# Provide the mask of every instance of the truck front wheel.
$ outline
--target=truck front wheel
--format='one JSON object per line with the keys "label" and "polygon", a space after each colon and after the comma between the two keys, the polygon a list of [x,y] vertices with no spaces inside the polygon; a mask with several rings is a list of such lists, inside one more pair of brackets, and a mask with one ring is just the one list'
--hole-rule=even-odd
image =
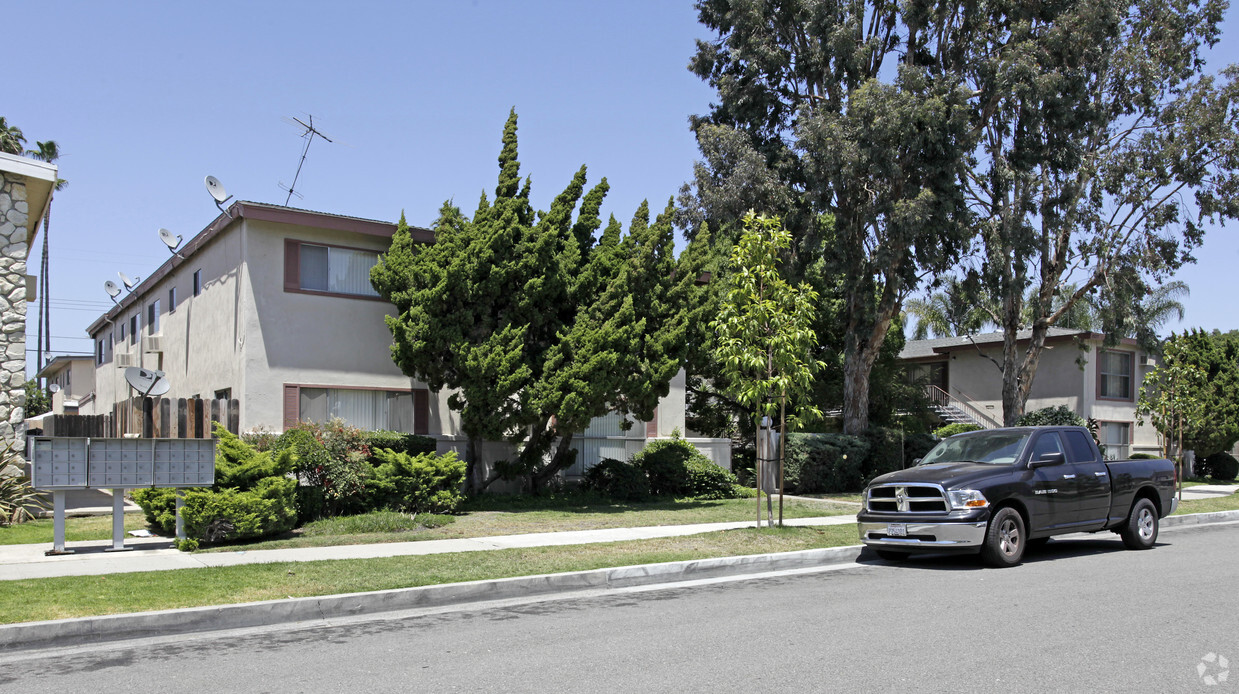
{"label": "truck front wheel", "polygon": [[1149,549],[1155,544],[1159,529],[1159,521],[1156,507],[1148,498],[1141,498],[1134,504],[1127,520],[1120,532],[1124,545],[1129,549]]}
{"label": "truck front wheel", "polygon": [[996,567],[1007,567],[1016,565],[1021,561],[1027,542],[1023,520],[1018,511],[1009,507],[1003,507],[995,513],[988,526],[981,554],[986,564]]}

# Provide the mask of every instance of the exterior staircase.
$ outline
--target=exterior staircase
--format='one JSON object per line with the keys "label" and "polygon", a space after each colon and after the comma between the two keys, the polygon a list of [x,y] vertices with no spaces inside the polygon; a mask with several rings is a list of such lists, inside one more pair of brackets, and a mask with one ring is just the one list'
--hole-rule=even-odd
{"label": "exterior staircase", "polygon": [[995,420],[968,401],[952,395],[937,386],[929,385],[926,390],[931,403],[931,407],[940,418],[949,424],[958,423],[964,423],[976,425],[984,429],[989,429],[1001,427],[1001,423]]}

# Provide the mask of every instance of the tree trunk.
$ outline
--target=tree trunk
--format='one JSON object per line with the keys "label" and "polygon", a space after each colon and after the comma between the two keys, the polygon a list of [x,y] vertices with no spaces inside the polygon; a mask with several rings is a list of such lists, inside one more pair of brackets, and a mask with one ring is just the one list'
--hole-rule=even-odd
{"label": "tree trunk", "polygon": [[868,429],[869,391],[869,381],[871,372],[890,324],[890,317],[877,321],[867,339],[863,341],[851,334],[845,340],[843,426],[843,433],[854,435],[861,435]]}
{"label": "tree trunk", "polygon": [[551,460],[548,465],[532,474],[530,479],[532,489],[536,495],[555,475],[571,466],[576,460],[575,452],[571,448],[573,437],[572,432],[560,437],[559,442],[556,446]]}
{"label": "tree trunk", "polygon": [[479,442],[477,438],[473,436],[469,436],[467,444],[466,493],[473,494],[484,491],[489,482],[485,485],[479,485],[478,472]]}

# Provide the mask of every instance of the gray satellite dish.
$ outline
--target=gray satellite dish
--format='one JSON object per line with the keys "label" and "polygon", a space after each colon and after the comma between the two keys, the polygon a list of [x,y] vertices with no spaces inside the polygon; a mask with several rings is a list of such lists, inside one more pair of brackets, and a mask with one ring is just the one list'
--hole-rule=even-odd
{"label": "gray satellite dish", "polygon": [[171,252],[177,257],[184,259],[176,250],[182,240],[182,236],[178,235],[174,235],[171,231],[165,228],[160,228],[158,231],[159,238],[166,244]]}
{"label": "gray satellite dish", "polygon": [[231,214],[223,207],[223,203],[227,202],[232,197],[227,195],[226,191],[222,183],[218,179],[213,176],[207,175],[204,180],[207,190],[214,199],[217,206],[224,214],[231,218]]}
{"label": "gray satellite dish", "polygon": [[131,290],[141,278],[133,279],[130,278],[122,272],[118,272],[118,275],[127,290]]}
{"label": "gray satellite dish", "polygon": [[120,287],[114,282],[110,280],[104,281],[104,288],[107,293],[114,302],[115,303],[117,297],[122,291]]}
{"label": "gray satellite dish", "polygon": [[164,372],[156,370],[149,370],[138,367],[126,367],[125,372],[125,378],[129,385],[145,396],[157,396],[165,394],[170,391],[170,384]]}
{"label": "gray satellite dish", "polygon": [[53,394],[58,393],[61,389],[61,385],[53,383],[48,386],[48,391]]}

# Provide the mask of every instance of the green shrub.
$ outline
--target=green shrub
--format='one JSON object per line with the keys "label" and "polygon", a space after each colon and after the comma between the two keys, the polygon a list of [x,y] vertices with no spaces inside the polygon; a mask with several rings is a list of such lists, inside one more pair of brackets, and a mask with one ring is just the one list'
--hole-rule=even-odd
{"label": "green shrub", "polygon": [[794,433],[788,435],[786,444],[785,477],[785,487],[798,493],[828,493],[860,490],[866,481],[864,473],[869,445],[864,438],[842,434],[806,434]]}
{"label": "green shrub", "polygon": [[1197,475],[1203,476],[1207,475],[1211,478],[1222,481],[1233,481],[1239,473],[1239,461],[1227,452],[1223,451],[1211,455],[1198,462],[1196,466]]}
{"label": "green shrub", "polygon": [[687,480],[684,494],[697,499],[714,500],[737,498],[738,480],[734,474],[711,461],[699,452],[685,461]]}
{"label": "green shrub", "polygon": [[907,466],[911,466],[914,460],[924,457],[939,441],[934,435],[926,433],[915,433],[906,435],[904,442],[905,459]]}
{"label": "green shrub", "polygon": [[1088,426],[1087,420],[1064,405],[1060,405],[1056,407],[1048,407],[1025,413],[1016,422],[1016,426]]}
{"label": "green shrub", "polygon": [[[296,514],[295,501],[296,481],[289,478],[269,477],[261,480],[249,491],[227,488],[219,490],[207,489],[189,489],[184,492],[184,504],[182,512],[186,536],[191,540],[214,543],[282,534],[295,527]],[[143,509],[148,524],[159,529],[162,534],[172,536],[175,532],[175,491],[171,489],[144,488],[134,490],[133,498]]]}
{"label": "green shrub", "polygon": [[373,452],[378,449],[386,449],[415,456],[423,454],[433,454],[437,452],[437,442],[433,437],[383,430],[363,432],[363,437],[372,454],[370,461],[373,464],[379,464],[374,461]]}
{"label": "green shrub", "polygon": [[690,443],[679,437],[673,437],[668,439],[657,439],[650,442],[632,458],[632,464],[645,473],[648,479],[651,493],[656,496],[682,495],[686,492],[688,472],[686,461],[695,454],[701,455]]}
{"label": "green shrub", "polygon": [[906,437],[900,430],[877,427],[871,427],[863,434],[867,445],[867,454],[861,472],[866,481],[883,474],[911,466],[913,459],[906,457]]}
{"label": "green shrub", "polygon": [[584,487],[588,490],[594,491],[609,499],[623,502],[646,500],[651,494],[649,481],[645,472],[635,465],[622,461],[608,458],[600,461],[585,472],[584,479]]}
{"label": "green shrub", "polygon": [[284,450],[277,453],[268,452],[259,452],[216,422],[214,426],[214,432],[217,439],[215,466],[215,488],[232,488],[243,490],[252,489],[261,479],[269,477],[282,477],[292,472],[295,466],[295,458],[290,450]]}
{"label": "green shrub", "polygon": [[975,424],[961,422],[957,422],[936,429],[932,432],[935,437],[941,439],[961,433],[980,430],[982,427]]}
{"label": "green shrub", "polygon": [[416,456],[381,448],[373,453],[379,464],[373,470],[367,490],[367,505],[371,508],[385,508],[412,513],[453,513],[463,499],[461,491],[464,480],[466,464],[451,452],[444,455],[425,453]]}
{"label": "green shrub", "polygon": [[1160,457],[1154,454],[1144,453],[1132,453],[1129,459],[1156,459]]}
{"label": "green shrub", "polygon": [[325,516],[350,515],[367,510],[365,496],[366,482],[371,470],[370,457],[372,452],[366,442],[366,432],[346,424],[341,419],[333,419],[325,425],[310,422],[297,424],[284,432],[272,449],[277,451],[290,450],[295,454],[297,477],[302,486],[310,488],[297,493],[298,515],[302,522]]}

